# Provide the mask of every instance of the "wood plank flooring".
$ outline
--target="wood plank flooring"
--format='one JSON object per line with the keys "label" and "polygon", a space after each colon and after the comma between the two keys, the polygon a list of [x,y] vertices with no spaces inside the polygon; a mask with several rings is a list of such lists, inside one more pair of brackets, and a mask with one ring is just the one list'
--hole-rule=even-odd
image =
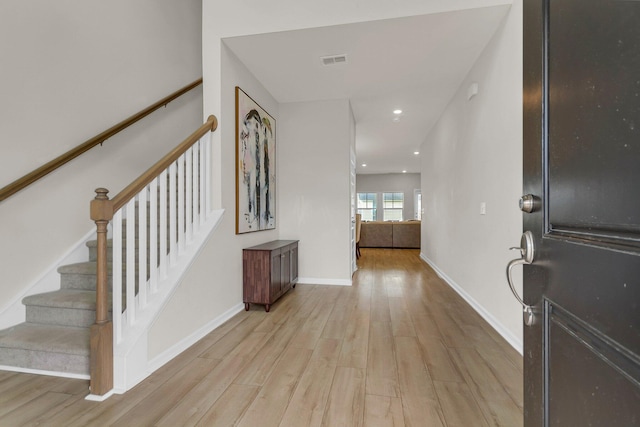
{"label": "wood plank flooring", "polygon": [[390,426],[521,426],[523,409],[522,358],[419,258],[419,250],[363,249],[353,287],[299,285],[276,303],[268,314],[259,306],[253,305],[250,311],[240,313],[166,365],[125,395],[116,395],[101,403],[85,401],[89,382],[0,371],[0,426],[237,426],[362,426],[367,427]]}

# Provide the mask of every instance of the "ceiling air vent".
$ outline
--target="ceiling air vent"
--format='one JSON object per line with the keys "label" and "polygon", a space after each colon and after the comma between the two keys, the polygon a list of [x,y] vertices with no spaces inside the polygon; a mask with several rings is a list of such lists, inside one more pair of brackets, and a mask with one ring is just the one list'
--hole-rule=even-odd
{"label": "ceiling air vent", "polygon": [[342,54],[338,55],[334,55],[321,57],[322,64],[326,66],[341,64],[343,64],[347,62],[347,55],[345,54]]}

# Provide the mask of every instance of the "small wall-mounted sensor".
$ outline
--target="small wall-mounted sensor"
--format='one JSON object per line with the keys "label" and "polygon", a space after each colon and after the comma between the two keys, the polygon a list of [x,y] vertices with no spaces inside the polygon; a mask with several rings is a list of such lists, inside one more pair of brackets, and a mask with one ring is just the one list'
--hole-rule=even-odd
{"label": "small wall-mounted sensor", "polygon": [[470,100],[475,96],[478,94],[478,83],[476,82],[474,82],[469,86],[467,94],[467,99]]}
{"label": "small wall-mounted sensor", "polygon": [[323,65],[327,66],[334,65],[343,64],[347,62],[347,55],[345,54],[339,54],[337,55],[326,56],[320,57],[320,58]]}

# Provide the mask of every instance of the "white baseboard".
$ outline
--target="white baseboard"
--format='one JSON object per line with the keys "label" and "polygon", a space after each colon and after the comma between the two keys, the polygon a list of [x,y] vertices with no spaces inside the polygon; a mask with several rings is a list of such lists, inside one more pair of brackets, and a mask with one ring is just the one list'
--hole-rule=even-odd
{"label": "white baseboard", "polygon": [[453,289],[487,322],[517,351],[522,355],[523,353],[523,345],[522,340],[517,337],[512,333],[488,311],[480,304],[458,284],[439,268],[425,255],[421,251],[420,258],[428,264],[438,275],[442,279]]}
{"label": "white baseboard", "polygon": [[348,279],[330,279],[312,278],[300,277],[296,283],[303,284],[325,285],[348,286],[352,286],[352,281]]}
{"label": "white baseboard", "polygon": [[244,310],[244,303],[240,303],[206,324],[168,349],[163,352],[149,361],[147,371],[149,375],[164,365],[211,332],[238,313]]}
{"label": "white baseboard", "polygon": [[0,365],[0,371],[7,371],[40,375],[52,376],[57,377],[75,379],[88,380],[90,379],[89,375],[85,374],[78,374],[62,372],[55,371],[43,370],[10,366]]}
{"label": "white baseboard", "polygon": [[102,395],[98,395],[90,394],[85,397],[85,400],[100,402],[104,401],[110,397],[114,394],[119,394],[112,390]]}

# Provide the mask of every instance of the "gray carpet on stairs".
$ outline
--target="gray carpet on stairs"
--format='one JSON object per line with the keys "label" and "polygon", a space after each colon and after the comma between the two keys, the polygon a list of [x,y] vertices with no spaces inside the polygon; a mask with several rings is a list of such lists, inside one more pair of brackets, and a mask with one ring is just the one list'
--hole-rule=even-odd
{"label": "gray carpet on stairs", "polygon": [[85,328],[38,324],[26,322],[4,330],[0,331],[0,365],[22,368],[77,374],[88,375],[89,371],[89,329]]}
{"label": "gray carpet on stairs", "polygon": [[[16,369],[40,370],[68,374],[89,375],[90,352],[89,345],[90,335],[89,328],[95,321],[95,302],[96,264],[94,260],[60,267],[61,289],[54,291],[24,297],[22,301],[26,308],[26,322],[0,331],[0,365]],[[91,248],[95,246],[94,241],[86,245]]]}

